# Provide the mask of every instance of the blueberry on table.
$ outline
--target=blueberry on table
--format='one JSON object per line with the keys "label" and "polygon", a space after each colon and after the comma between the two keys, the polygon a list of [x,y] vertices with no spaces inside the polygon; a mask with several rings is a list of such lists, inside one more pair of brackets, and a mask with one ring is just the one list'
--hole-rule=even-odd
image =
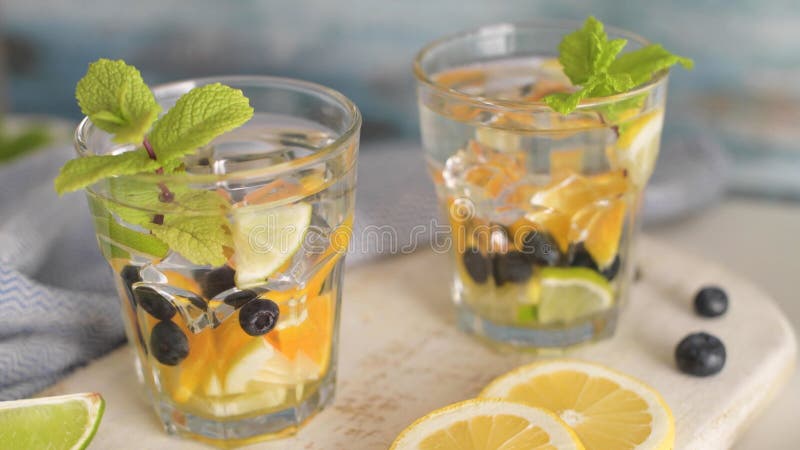
{"label": "blueberry on table", "polygon": [[466,270],[469,275],[475,282],[480,284],[485,283],[488,279],[490,268],[490,260],[482,254],[476,247],[470,247],[462,254],[462,261]]}
{"label": "blueberry on table", "polygon": [[189,345],[187,337],[179,327],[174,323],[170,321],[161,321],[154,326],[151,332],[150,339],[150,347],[152,355],[161,363],[165,365],[172,366],[177,365],[187,357],[189,353]]}
{"label": "blueberry on table", "polygon": [[236,309],[240,308],[251,301],[257,298],[259,294],[254,291],[250,290],[243,290],[227,295],[224,299],[224,303]]}
{"label": "blueberry on table", "polygon": [[147,286],[140,286],[134,289],[134,295],[139,305],[148,313],[155,318],[161,320],[170,320],[176,314],[177,310],[173,304],[158,292],[152,288]]}
{"label": "blueberry on table", "polygon": [[716,337],[707,333],[701,332],[687,335],[677,346],[675,352],[675,356],[678,368],[684,373],[696,376],[708,376],[713,375],[721,371],[724,366],[726,359],[726,352],[724,344]]}
{"label": "blueberry on table", "polygon": [[248,334],[252,336],[261,336],[271,331],[277,323],[280,312],[278,305],[274,302],[270,300],[256,300],[246,304],[240,309],[239,316],[239,322],[242,329]]}
{"label": "blueberry on table", "polygon": [[493,273],[496,286],[501,286],[507,282],[516,283],[522,283],[526,281],[531,277],[533,270],[531,263],[527,259],[526,255],[518,251],[510,251],[512,252],[497,254],[493,259]]}
{"label": "blueberry on table", "polygon": [[728,310],[728,296],[724,290],[716,286],[707,286],[698,291],[694,299],[694,307],[696,312],[700,315],[706,317],[715,317],[723,315]]}
{"label": "blueberry on table", "polygon": [[206,273],[198,280],[201,287],[203,296],[207,299],[213,298],[220,293],[235,287],[235,270],[228,266],[224,266],[210,271]]}

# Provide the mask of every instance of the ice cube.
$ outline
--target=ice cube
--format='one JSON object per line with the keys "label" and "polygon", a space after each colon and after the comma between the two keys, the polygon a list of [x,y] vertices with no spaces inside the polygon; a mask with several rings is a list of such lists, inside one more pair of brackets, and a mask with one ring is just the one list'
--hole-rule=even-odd
{"label": "ice cube", "polygon": [[192,333],[199,333],[210,325],[210,321],[207,313],[208,309],[206,301],[199,295],[193,292],[163,283],[156,283],[143,281],[133,284],[134,290],[146,287],[153,290],[175,307]]}

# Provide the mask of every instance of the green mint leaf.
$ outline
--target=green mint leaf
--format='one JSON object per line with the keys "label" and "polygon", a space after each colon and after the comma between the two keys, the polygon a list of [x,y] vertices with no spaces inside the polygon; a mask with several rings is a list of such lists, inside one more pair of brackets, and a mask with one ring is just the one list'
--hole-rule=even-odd
{"label": "green mint leaf", "polygon": [[557,93],[551,94],[543,98],[543,101],[554,110],[565,115],[575,110],[582,99],[588,95],[588,90],[582,89],[575,92],[567,94],[568,93]]}
{"label": "green mint leaf", "polygon": [[[689,70],[694,65],[690,59],[671,54],[660,45],[655,44],[620,55],[627,42],[624,38],[609,41],[602,23],[590,16],[586,21],[582,28],[565,36],[559,45],[559,60],[566,75],[574,85],[581,88],[571,93],[555,93],[544,97],[543,101],[560,114],[568,114],[575,110],[584,98],[603,97],[626,92],[648,81],[657,73],[679,63]],[[611,112],[612,108],[601,108]]]}
{"label": "green mint leaf", "polygon": [[162,258],[168,253],[169,249],[167,245],[151,234],[134,230],[118,223],[104,204],[111,204],[106,200],[102,200],[95,196],[89,196],[89,208],[93,218],[99,246],[104,255],[109,258],[116,257],[123,257],[131,252],[135,252]]}
{"label": "green mint leaf", "polygon": [[650,80],[653,75],[676,64],[680,64],[685,68],[689,70],[693,69],[693,62],[691,59],[672,54],[659,44],[652,44],[640,49],[632,51],[622,55],[613,62],[609,68],[609,73],[614,74],[628,74],[637,86]]}
{"label": "green mint leaf", "polygon": [[106,59],[101,59],[89,65],[88,73],[78,82],[76,89],[76,97],[82,112],[99,128],[114,135],[114,141],[120,143],[140,143],[161,110],[150,90],[143,80],[139,71],[121,60],[114,61]]}
{"label": "green mint leaf", "polygon": [[183,156],[207,144],[216,137],[245,123],[253,116],[253,109],[241,91],[216,83],[196,88],[181,97],[171,109],[155,123],[149,137],[150,141],[159,161],[167,168],[174,168],[177,161]]}
{"label": "green mint leaf", "polygon": [[565,73],[574,85],[585,85],[594,75],[606,72],[628,41],[624,39],[614,39],[609,42],[602,23],[590,16],[582,28],[565,36],[559,45],[559,60]]}
{"label": "green mint leaf", "polygon": [[114,155],[98,155],[79,158],[68,161],[62,168],[54,183],[56,191],[60,194],[81,189],[107,177],[134,174],[142,172],[155,170],[160,166],[158,162],[151,160],[143,150],[136,150]]}
{"label": "green mint leaf", "polygon": [[228,223],[225,217],[221,215],[190,216],[186,215],[165,215],[163,225],[151,223],[145,226],[157,237],[166,243],[172,250],[176,251],[192,263],[202,265],[207,264],[218,266],[226,263],[225,247],[232,248],[232,242],[231,235],[227,227]]}
{"label": "green mint leaf", "polygon": [[98,237],[98,241],[102,251],[104,246],[110,246],[115,247],[126,252],[135,252],[153,256],[159,258],[163,258],[169,252],[169,247],[162,241],[153,235],[139,232],[119,224],[110,216],[105,218],[99,217],[94,218],[95,227]]}
{"label": "green mint leaf", "polygon": [[[226,215],[229,206],[223,197],[214,191],[194,190],[178,184],[165,184],[161,188],[157,185],[124,178],[117,178],[110,181],[110,190],[115,202],[109,202],[108,207],[125,222],[150,230],[152,234],[188,260],[196,264],[222,265],[226,260],[223,247],[232,247],[232,243]],[[163,201],[163,187],[171,193],[171,201],[167,202]],[[153,223],[156,212],[162,216],[162,224]]]}

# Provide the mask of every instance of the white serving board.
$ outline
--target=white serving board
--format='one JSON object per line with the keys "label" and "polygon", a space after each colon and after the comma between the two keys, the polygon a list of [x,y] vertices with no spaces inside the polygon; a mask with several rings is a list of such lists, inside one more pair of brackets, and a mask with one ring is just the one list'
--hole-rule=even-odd
{"label": "white serving board", "polygon": [[[737,437],[777,393],[795,369],[796,342],[788,322],[769,297],[746,280],[648,239],[641,239],[637,252],[644,277],[632,290],[632,297],[615,337],[601,343],[575,349],[566,356],[600,362],[639,377],[659,390],[672,408],[677,424],[677,449],[715,450],[731,447]],[[296,437],[247,447],[263,449],[346,450],[385,449],[406,425],[433,409],[476,395],[492,378],[537,357],[529,353],[499,354],[456,329],[449,297],[449,257],[424,250],[412,255],[386,259],[349,269],[345,279],[338,389],[335,403],[312,420]],[[166,435],[139,393],[128,349],[122,349],[74,373],[44,394],[99,391],[107,401],[106,414],[90,449],[200,449],[206,446]],[[673,349],[685,334],[701,330],[712,332],[725,342],[729,361],[719,375],[704,380],[683,375],[674,368]],[[691,310],[691,298],[696,289],[707,282],[722,285],[730,294],[731,308],[723,318],[701,319]]]}

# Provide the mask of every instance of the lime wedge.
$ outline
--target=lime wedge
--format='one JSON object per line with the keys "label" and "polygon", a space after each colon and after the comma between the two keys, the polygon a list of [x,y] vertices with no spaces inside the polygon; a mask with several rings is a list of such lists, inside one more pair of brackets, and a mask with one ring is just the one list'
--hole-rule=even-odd
{"label": "lime wedge", "polygon": [[610,307],[613,301],[611,288],[607,280],[591,269],[579,267],[567,268],[554,268],[542,268],[541,274],[540,303],[538,309],[538,317],[541,324],[559,323],[568,323],[578,318],[583,317]]}
{"label": "lime wedge", "polygon": [[236,265],[236,285],[241,288],[260,284],[291,258],[301,246],[311,220],[312,206],[306,203],[298,203],[277,207],[250,206],[233,209],[232,227],[234,247],[234,261]]}
{"label": "lime wedge", "polygon": [[105,402],[99,394],[94,393],[79,394],[2,402],[0,402],[0,447],[19,450],[50,449],[85,449],[94,436],[104,411]]}
{"label": "lime wedge", "polygon": [[627,124],[624,128],[616,146],[617,150],[617,158],[621,166],[627,170],[631,180],[638,189],[643,189],[652,174],[657,158],[664,117],[663,109],[656,109],[637,118]]}

